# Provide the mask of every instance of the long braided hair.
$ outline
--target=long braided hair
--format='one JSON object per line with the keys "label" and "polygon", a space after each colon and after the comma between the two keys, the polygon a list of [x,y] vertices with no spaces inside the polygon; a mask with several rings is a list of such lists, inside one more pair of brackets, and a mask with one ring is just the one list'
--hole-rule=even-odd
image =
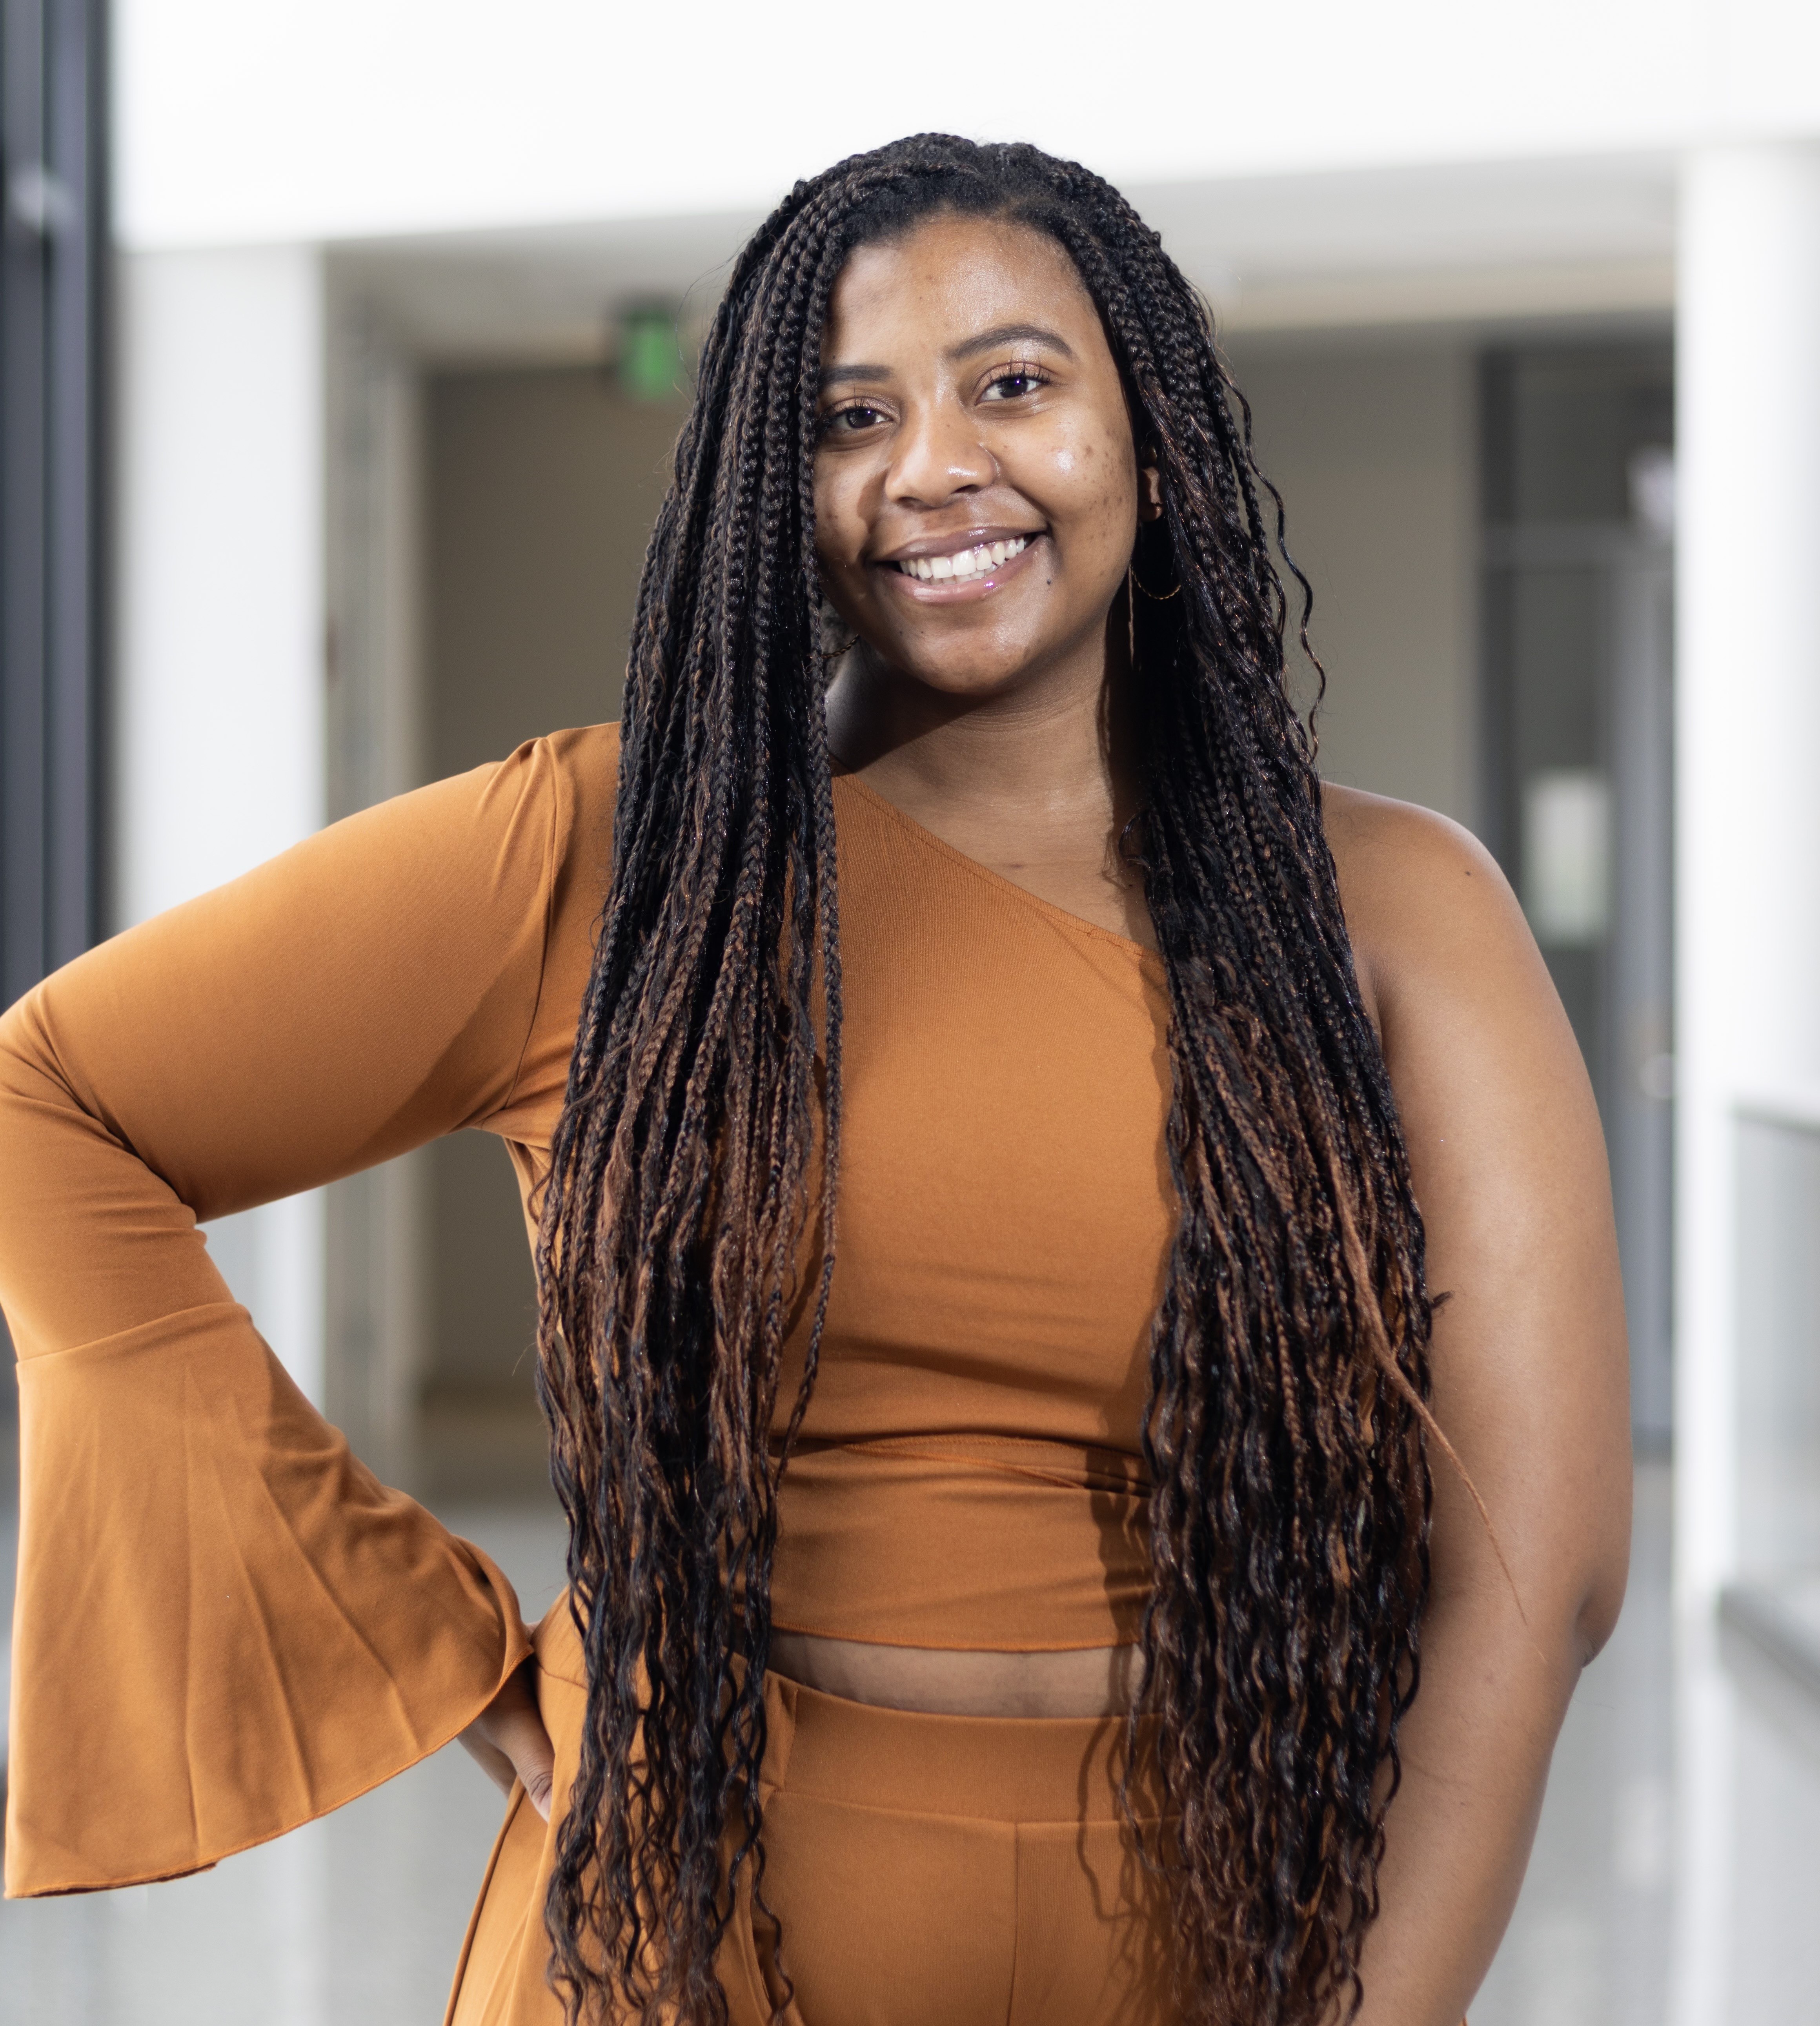
{"label": "long braided hair", "polygon": [[[812,489],[821,348],[832,292],[850,252],[939,210],[1020,220],[1065,248],[1101,315],[1164,511],[1139,535],[1135,568],[1147,586],[1182,591],[1134,615],[1142,805],[1134,845],[1168,981],[1173,1091],[1166,1141],[1180,1217],[1152,1338],[1144,1435],[1153,1577],[1128,1755],[1150,1748],[1169,1811],[1145,1851],[1172,1894],[1182,2002],[1193,2017],[1285,2026],[1355,2004],[1428,1582],[1428,1338],[1422,1230],[1383,1059],[1355,981],[1308,734],[1285,690],[1281,507],[1252,456],[1249,414],[1222,364],[1204,306],[1130,205],[1101,178],[1031,149],[923,134],[849,160],[792,190],[740,254],[710,333],[642,579],[626,693],[612,872],[542,1214],[539,1372],[588,1683],[579,1765],[546,1901],[553,1980],[570,2017],[723,2020],[715,1957],[740,1883],[766,1918],[759,1783],[778,1483],[812,1390],[834,1256],[841,1089],[840,937]],[[800,1387],[779,1398],[786,1337],[807,1341]]]}

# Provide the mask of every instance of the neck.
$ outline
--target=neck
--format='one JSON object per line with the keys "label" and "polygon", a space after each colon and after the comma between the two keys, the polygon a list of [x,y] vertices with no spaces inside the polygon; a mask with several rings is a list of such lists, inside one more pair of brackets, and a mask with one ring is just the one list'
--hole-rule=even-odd
{"label": "neck", "polygon": [[962,809],[985,801],[1057,816],[1095,813],[1104,820],[1127,809],[1125,729],[1118,706],[1123,664],[1104,650],[1035,680],[984,694],[956,694],[932,687],[886,665],[862,646],[846,657],[828,694],[829,744],[840,765],[862,774],[892,800],[914,812]]}
{"label": "neck", "polygon": [[1153,949],[1156,944],[1140,880],[1120,847],[1123,827],[1135,808],[1134,771],[1123,762],[1132,746],[1120,705],[1128,690],[1123,654],[1104,644],[1097,658],[987,694],[958,695],[906,677],[859,650],[849,658],[828,694],[829,730],[833,752],[886,800],[959,852],[1067,912]]}

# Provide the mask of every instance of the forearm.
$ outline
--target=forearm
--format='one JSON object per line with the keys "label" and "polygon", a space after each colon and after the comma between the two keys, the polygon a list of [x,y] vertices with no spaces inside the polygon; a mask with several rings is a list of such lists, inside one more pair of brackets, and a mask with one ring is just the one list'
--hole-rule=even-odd
{"label": "forearm", "polygon": [[1386,1855],[1380,1874],[1381,1913],[1369,1936],[1363,1958],[1364,2002],[1358,2026],[1457,2026],[1498,1949],[1521,1884],[1543,1796],[1551,1752],[1584,1657],[1567,1613],[1524,1626],[1507,1588],[1433,1605],[1425,1622],[1421,1693],[1401,1732],[1402,1783],[1389,1813]]}

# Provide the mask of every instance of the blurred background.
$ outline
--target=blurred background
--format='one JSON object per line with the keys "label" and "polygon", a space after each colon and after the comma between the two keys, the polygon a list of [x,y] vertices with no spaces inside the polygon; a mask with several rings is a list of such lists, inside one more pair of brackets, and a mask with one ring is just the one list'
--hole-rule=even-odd
{"label": "blurred background", "polygon": [[[1569,1715],[1525,1892],[1474,2026],[1711,2026],[1820,2020],[1810,1936],[1820,1893],[1820,12],[1807,0],[1279,0],[1269,9],[1198,0],[886,20],[814,0],[668,10],[572,0],[0,0],[0,990],[7,1001],[90,942],[231,876],[329,820],[559,727],[612,717],[641,553],[687,398],[689,359],[739,241],[797,175],[919,128],[1036,140],[1120,182],[1209,297],[1317,598],[1313,635],[1331,677],[1321,749],[1330,777],[1443,809],[1481,834],[1510,874],[1575,1023],[1610,1142],[1632,1334],[1639,1522],[1630,1603]],[[381,1171],[216,1226],[215,1252],[282,1357],[366,1457],[496,1553],[536,1613],[557,1591],[562,1550],[530,1380],[531,1273],[503,1152],[468,1133]],[[336,1817],[193,1881],[0,1910],[0,2023],[434,2022],[497,1816],[491,1788],[449,1752]],[[0,1442],[0,1586],[9,1581],[17,1527],[11,1427]]]}

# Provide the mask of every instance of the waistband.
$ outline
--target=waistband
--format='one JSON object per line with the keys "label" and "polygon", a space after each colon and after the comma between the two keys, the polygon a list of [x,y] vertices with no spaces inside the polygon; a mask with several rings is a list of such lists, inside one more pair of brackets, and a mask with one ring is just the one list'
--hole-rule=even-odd
{"label": "waistband", "polygon": [[[987,1821],[1074,1822],[1117,1820],[1119,1783],[1127,1761],[1127,1719],[1123,1716],[1049,1718],[954,1716],[884,1708],[827,1694],[773,1674],[766,1678],[767,1745],[761,1777],[767,1786],[796,1795],[883,1810]],[[1140,1776],[1132,1783],[1138,1819],[1156,1820],[1162,1814],[1152,1763],[1154,1719],[1142,1718],[1139,1726]]]}
{"label": "waistband", "polygon": [[[1118,1787],[1127,1763],[1127,1718],[1123,1715],[1047,1718],[965,1716],[895,1710],[829,1695],[770,1672],[766,1676],[766,1744],[760,1781],[770,1790],[884,1811],[1005,1822],[1110,1822],[1120,1817]],[[554,1683],[568,1707],[561,1717],[546,1702],[551,1729],[579,1726],[586,1668],[565,1593],[536,1626],[533,1639],[546,1696]],[[1138,1727],[1138,1768],[1131,1785],[1134,1814],[1141,1822],[1164,1817],[1155,1762],[1156,1718],[1142,1718]]]}

